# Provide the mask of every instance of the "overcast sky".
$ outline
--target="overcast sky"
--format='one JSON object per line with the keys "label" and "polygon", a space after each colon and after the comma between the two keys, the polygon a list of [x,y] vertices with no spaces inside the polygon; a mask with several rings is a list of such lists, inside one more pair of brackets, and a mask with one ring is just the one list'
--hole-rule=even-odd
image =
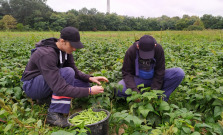
{"label": "overcast sky", "polygon": [[[201,17],[205,14],[210,14],[214,16],[219,16],[217,15],[223,16],[223,0],[110,0],[110,13],[116,13],[119,15],[126,15],[132,17],[139,17],[144,16],[145,18],[150,17],[161,17],[162,15],[166,15],[170,17],[172,17],[176,16],[181,17],[185,14],[191,16],[193,15]],[[100,12],[105,13],[107,12],[107,0],[47,0],[47,5],[49,6],[55,11],[61,12],[65,12],[71,9],[79,10],[85,7],[88,9],[95,8]]]}

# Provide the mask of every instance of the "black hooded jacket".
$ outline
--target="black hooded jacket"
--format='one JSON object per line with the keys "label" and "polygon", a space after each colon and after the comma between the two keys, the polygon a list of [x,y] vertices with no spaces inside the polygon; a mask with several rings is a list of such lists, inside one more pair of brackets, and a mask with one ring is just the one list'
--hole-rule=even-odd
{"label": "black hooded jacket", "polygon": [[35,77],[39,75],[43,75],[43,77],[46,82],[53,92],[57,94],[59,96],[66,96],[75,98],[76,97],[83,97],[88,96],[89,91],[88,88],[80,87],[74,87],[66,83],[65,79],[61,76],[60,72],[60,68],[65,67],[71,67],[75,72],[75,78],[80,79],[86,82],[89,82],[89,79],[90,75],[85,74],[80,71],[76,68],[72,54],[66,54],[65,52],[61,51],[61,56],[59,48],[57,48],[56,43],[58,39],[54,38],[50,38],[41,41],[36,44],[36,49],[32,54],[23,74],[21,80],[24,81],[30,80]]}

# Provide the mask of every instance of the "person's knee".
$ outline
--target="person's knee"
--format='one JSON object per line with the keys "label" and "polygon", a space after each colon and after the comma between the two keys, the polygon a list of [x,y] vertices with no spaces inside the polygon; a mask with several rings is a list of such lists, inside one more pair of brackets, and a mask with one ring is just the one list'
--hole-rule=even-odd
{"label": "person's knee", "polygon": [[176,72],[177,76],[183,78],[185,75],[185,71],[184,73],[183,69],[179,68],[176,68]]}
{"label": "person's knee", "polygon": [[64,76],[70,76],[74,77],[75,73],[75,71],[70,67],[65,67],[61,69],[61,74]]}

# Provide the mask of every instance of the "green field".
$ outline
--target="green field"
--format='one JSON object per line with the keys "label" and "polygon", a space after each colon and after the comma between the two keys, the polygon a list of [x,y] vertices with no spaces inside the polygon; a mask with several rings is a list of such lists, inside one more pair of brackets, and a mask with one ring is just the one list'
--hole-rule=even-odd
{"label": "green field", "polygon": [[[111,135],[117,132],[122,133],[123,129],[125,130],[125,135],[133,134],[138,135],[150,134],[157,135],[186,135],[190,134],[195,135],[200,135],[204,134],[217,135],[223,134],[223,52],[223,30],[208,30],[204,31],[157,31],[105,32],[81,32],[81,40],[86,47],[73,53],[76,64],[79,70],[89,74],[106,76],[111,83],[103,84],[105,91],[103,94],[80,99],[73,99],[70,115],[79,110],[93,107],[106,109],[111,112],[109,131]],[[21,76],[29,59],[31,49],[35,47],[34,44],[40,40],[51,37],[59,38],[59,32],[0,32],[0,134],[5,134],[9,135],[16,134],[58,134],[84,134],[85,130],[74,130],[66,128],[51,127],[45,123],[47,108],[42,106],[37,105],[31,99],[27,98],[22,89]],[[152,35],[162,46],[165,52],[166,68],[179,67],[183,69],[185,73],[185,77],[180,86],[174,92],[167,103],[157,98],[156,92],[147,90],[148,95],[153,95],[148,98],[136,94],[132,97],[125,100],[115,97],[113,89],[118,87],[117,83],[121,80],[121,69],[124,56],[127,49],[135,40],[146,34]],[[136,97],[140,97],[142,102],[138,103],[133,102]]]}

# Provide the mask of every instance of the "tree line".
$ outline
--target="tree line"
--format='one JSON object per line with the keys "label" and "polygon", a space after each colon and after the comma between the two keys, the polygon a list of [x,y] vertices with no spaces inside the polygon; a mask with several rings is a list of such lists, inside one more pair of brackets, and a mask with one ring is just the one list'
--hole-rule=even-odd
{"label": "tree line", "polygon": [[66,12],[56,12],[51,9],[46,3],[47,0],[0,0],[0,30],[12,30],[27,31],[31,30],[44,31],[60,31],[64,27],[68,26],[72,26],[77,28],[81,31],[135,31],[148,31],[171,30],[192,30],[215,29],[223,29],[223,16],[213,16],[209,14],[204,14],[202,17],[185,15],[181,18],[176,16],[177,17],[169,17],[165,15],[155,18],[136,17],[122,16],[115,13],[102,13],[98,11],[94,8],[91,9],[83,8],[77,11],[78,10],[73,9]]}

